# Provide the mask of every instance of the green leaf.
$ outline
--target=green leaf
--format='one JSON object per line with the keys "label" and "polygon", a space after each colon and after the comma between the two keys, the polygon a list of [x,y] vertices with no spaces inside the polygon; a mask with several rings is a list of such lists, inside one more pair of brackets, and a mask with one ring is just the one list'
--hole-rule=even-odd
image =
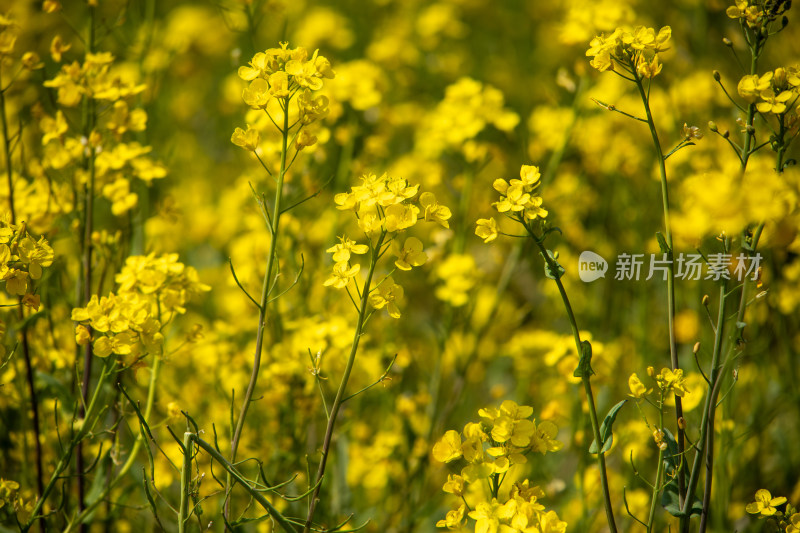
{"label": "green leaf", "polygon": [[667,445],[667,449],[665,450],[663,459],[666,473],[668,475],[677,475],[677,470],[680,466],[680,455],[676,439],[669,430],[670,429],[663,428],[664,437],[663,439]]}
{"label": "green leaf", "polygon": [[586,377],[587,378],[595,373],[591,367],[592,349],[589,341],[584,340],[581,344],[582,350],[577,368],[573,373],[574,377],[582,378]]}
{"label": "green leaf", "polygon": [[697,515],[702,514],[702,501],[696,496],[692,498],[692,504],[690,509],[685,513],[681,510],[677,482],[674,478],[672,481],[667,484],[662,493],[660,502],[663,508],[673,516],[678,517]]}
{"label": "green leaf", "polygon": [[[557,255],[551,250],[547,250],[547,254],[549,257],[549,261],[546,257],[544,263],[545,274],[548,278],[553,280],[560,279],[563,275],[565,273],[565,269],[558,263],[557,259]],[[551,262],[555,268],[555,273],[551,267]]]}
{"label": "green leaf", "polygon": [[702,511],[702,501],[694,495],[692,498],[692,504],[690,509],[685,513],[680,509],[679,493],[677,483],[678,468],[680,467],[680,456],[676,439],[668,429],[664,428],[664,441],[667,445],[663,459],[667,477],[671,475],[672,479],[665,487],[661,496],[661,505],[672,515],[677,517],[699,515]]}
{"label": "green leaf", "polygon": [[154,517],[157,524],[163,529],[164,529],[159,517],[157,511],[156,503],[151,492],[145,469],[143,467],[142,472],[142,477],[145,494],[152,513]]}
{"label": "green leaf", "polygon": [[656,232],[656,237],[658,241],[661,251],[666,254],[671,254],[671,250],[667,243],[667,242],[664,236],[661,232]]}
{"label": "green leaf", "polygon": [[[618,413],[622,407],[627,401],[627,399],[621,401],[611,408],[601,424],[599,430],[603,445],[599,453],[605,453],[610,449],[613,443],[613,438],[612,427]],[[598,454],[598,444],[594,439],[589,448],[589,452],[593,454]]]}

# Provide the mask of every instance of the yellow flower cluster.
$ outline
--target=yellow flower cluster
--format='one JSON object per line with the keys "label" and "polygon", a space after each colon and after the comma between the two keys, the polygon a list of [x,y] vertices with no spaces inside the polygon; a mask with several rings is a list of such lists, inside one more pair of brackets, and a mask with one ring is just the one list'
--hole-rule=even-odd
{"label": "yellow flower cluster", "polygon": [[[449,475],[442,491],[455,495],[464,503],[447,513],[446,518],[438,522],[436,526],[457,529],[464,527],[466,516],[475,520],[475,532],[503,530],[509,533],[531,533],[543,531],[564,531],[567,524],[559,520],[556,514],[537,502],[545,493],[538,487],[529,487],[529,480],[514,484],[503,504],[498,500],[500,484],[512,466],[527,463],[526,455],[531,452],[545,453],[559,450],[563,444],[555,438],[559,428],[550,421],[537,422],[529,418],[533,415],[533,408],[507,400],[498,407],[487,407],[478,411],[482,422],[466,424],[462,433],[450,429],[434,446],[432,452],[433,458],[446,464],[463,458],[467,463],[458,474]],[[468,490],[469,484],[478,483],[475,488],[483,486],[485,481],[489,482],[491,494],[487,496],[479,490]]]}
{"label": "yellow flower cluster", "polygon": [[[668,368],[664,368],[657,374],[652,366],[647,368],[648,375],[655,381],[656,385],[661,392],[663,396],[670,395],[683,396],[689,391],[686,387],[686,377],[681,369],[672,370]],[[632,373],[628,380],[631,397],[639,399],[651,393],[653,389],[648,389],[642,382],[636,373]]]}
{"label": "yellow flower cluster", "polygon": [[431,158],[438,157],[445,149],[466,151],[469,145],[466,141],[472,139],[489,125],[506,132],[513,130],[519,122],[519,115],[504,107],[504,96],[500,90],[470,78],[462,78],[446,88],[445,97],[424,119],[418,133],[417,146],[424,155]]}
{"label": "yellow flower cluster", "polygon": [[143,84],[139,84],[123,79],[120,75],[113,72],[111,68],[115,58],[110,52],[87,53],[83,65],[76,61],[63,65],[55,78],[44,82],[44,86],[57,89],[58,103],[63,106],[69,108],[77,106],[85,96],[100,101],[108,101],[113,102],[142,93],[147,87]]}
{"label": "yellow flower cluster", "polygon": [[[542,207],[543,199],[535,190],[541,185],[541,175],[538,167],[530,165],[522,165],[520,171],[520,179],[512,179],[508,181],[501,179],[494,180],[493,188],[501,194],[499,201],[492,204],[498,212],[524,223],[529,221],[542,220],[547,217],[548,211]],[[498,234],[497,222],[493,218],[477,220],[476,235],[488,243],[496,239]]]}
{"label": "yellow flower cluster", "polygon": [[[138,205],[138,195],[131,191],[130,179],[135,176],[149,186],[153,180],[165,177],[167,173],[165,167],[146,155],[153,150],[136,142],[122,143],[125,133],[140,132],[146,130],[147,114],[143,109],[132,109],[125,100],[144,91],[145,85],[129,81],[112,71],[113,55],[107,52],[86,55],[83,66],[76,61],[63,67],[54,79],[45,82],[44,86],[58,88],[58,102],[65,108],[75,107],[86,97],[104,106],[111,105],[102,109],[107,117],[86,137],[84,132],[70,131],[69,118],[63,110],[57,110],[54,117],[39,109],[36,114],[42,134],[43,156],[41,161],[42,175],[47,171],[53,171],[66,177],[75,177],[80,184],[93,182],[95,190],[111,202],[111,212],[120,217]],[[58,57],[69,48],[62,48],[59,38],[53,45],[59,49]],[[85,161],[94,158],[94,165],[90,166]]]}
{"label": "yellow flower cluster", "polygon": [[195,268],[184,264],[178,261],[178,254],[174,253],[157,256],[152,253],[146,256],[131,256],[126,259],[126,264],[114,279],[119,285],[119,293],[138,292],[155,298],[159,309],[153,308],[153,312],[168,313],[185,313],[184,304],[193,296],[210,290],[210,286],[200,282]]}
{"label": "yellow flower cluster", "polygon": [[735,0],[735,5],[727,8],[726,13],[729,18],[736,19],[750,28],[757,30],[761,29],[765,25],[776,20],[783,15],[791,6],[791,2],[781,1],[769,1],[765,2],[756,0]]}
{"label": "yellow flower cluster", "polygon": [[593,57],[590,64],[600,72],[619,69],[641,78],[652,78],[662,70],[659,62],[658,53],[667,49],[666,43],[671,39],[671,28],[667,26],[663,27],[656,33],[655,29],[642,26],[638,26],[631,31],[618,28],[608,36],[602,34],[593,38],[585,56]]}
{"label": "yellow flower cluster", "polygon": [[791,110],[800,95],[800,70],[796,67],[781,68],[768,72],[761,76],[755,75],[745,75],[739,82],[737,88],[739,95],[750,103],[756,103],[757,110],[762,113],[782,114]]}
{"label": "yellow flower cluster", "polygon": [[37,240],[30,236],[24,224],[16,225],[10,223],[10,216],[7,212],[0,222],[0,280],[5,281],[5,289],[10,294],[23,297],[23,303],[35,309],[39,307],[39,296],[35,294],[32,280],[39,280],[43,274],[43,269],[52,265],[55,253],[43,236]]}
{"label": "yellow flower cluster", "polygon": [[[318,49],[309,57],[308,51],[301,47],[289,50],[287,42],[280,42],[280,48],[271,48],[255,54],[246,66],[239,67],[238,74],[241,79],[251,83],[242,91],[242,98],[247,105],[256,110],[261,109],[268,113],[276,101],[282,113],[289,113],[288,102],[296,96],[298,115],[296,123],[286,126],[290,128],[298,123],[302,126],[297,131],[294,142],[297,150],[316,144],[316,137],[302,128],[327,116],[329,100],[326,95],[314,96],[313,91],[318,91],[323,88],[323,79],[333,79],[335,74],[328,59],[318,54]],[[249,124],[246,130],[236,128],[231,138],[232,143],[249,151],[256,151],[261,141],[261,133]]]}
{"label": "yellow flower cluster", "polygon": [[[405,178],[391,177],[385,173],[378,177],[374,173],[361,176],[362,184],[351,188],[349,192],[337,194],[334,198],[338,210],[352,210],[357,217],[359,228],[370,241],[369,245],[356,243],[345,236],[340,237],[340,243],[328,249],[334,261],[333,272],[323,285],[340,289],[346,288],[361,270],[361,264],[350,265],[351,254],[363,255],[369,251],[378,252],[373,258],[382,257],[390,248],[395,256],[394,267],[406,271],[426,263],[427,255],[423,250],[423,243],[417,237],[407,237],[401,245],[397,235],[416,225],[420,220],[435,222],[446,228],[452,215],[450,208],[439,204],[433,193],[425,192],[418,196],[419,185],[410,186]],[[377,309],[386,308],[390,316],[397,318],[402,314],[396,304],[403,299],[403,288],[388,275],[376,288],[369,298],[370,305]]]}
{"label": "yellow flower cluster", "polygon": [[106,297],[93,296],[85,308],[73,308],[71,318],[79,323],[76,327],[76,341],[83,346],[93,341],[94,354],[100,357],[107,357],[112,354],[129,357],[129,362],[134,361],[147,354],[160,354],[164,337],[161,331],[162,325],[176,313],[185,313],[184,304],[191,295],[210,290],[209,286],[199,282],[197,273],[193,267],[187,267],[177,261],[177,254],[168,254],[158,257],[152,254],[146,256],[132,256],[127,258],[126,264],[115,279],[119,286],[117,294],[111,293]]}

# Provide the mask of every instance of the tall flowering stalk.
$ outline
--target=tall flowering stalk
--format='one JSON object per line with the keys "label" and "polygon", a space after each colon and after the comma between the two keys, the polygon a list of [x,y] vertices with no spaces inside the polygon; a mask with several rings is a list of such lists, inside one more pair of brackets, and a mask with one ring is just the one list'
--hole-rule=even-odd
{"label": "tall flowering stalk", "polygon": [[[538,167],[530,165],[522,165],[519,179],[496,179],[493,184],[494,189],[501,194],[499,200],[492,204],[497,211],[523,228],[526,235],[511,235],[518,237],[530,237],[539,249],[544,261],[545,275],[556,283],[569,320],[579,361],[573,375],[581,379],[587,399],[594,442],[591,452],[596,454],[600,475],[607,521],[612,532],[617,531],[610,494],[605,458],[605,453],[611,445],[611,422],[605,419],[601,427],[598,417],[591,382],[591,376],[594,372],[591,367],[592,348],[589,340],[582,340],[575,316],[565,288],[561,280],[566,270],[557,262],[557,254],[545,247],[545,240],[552,230],[546,226],[545,221],[549,213],[543,206],[543,199],[537,190],[541,184],[541,174]],[[475,232],[486,243],[494,241],[500,232],[496,219],[492,217],[487,219],[478,219]]]}
{"label": "tall flowering stalk", "polygon": [[[30,396],[31,420],[34,439],[36,483],[37,495],[42,495],[44,488],[43,484],[44,474],[43,467],[39,399],[35,384],[31,350],[26,322],[26,309],[38,310],[40,299],[32,284],[42,276],[42,266],[51,266],[53,259],[53,250],[43,238],[37,243],[27,234],[25,221],[17,221],[14,190],[16,186],[12,161],[14,142],[10,131],[6,100],[6,94],[12,87],[20,71],[38,69],[42,66],[37,55],[32,61],[10,62],[17,71],[8,82],[4,81],[3,67],[13,53],[16,36],[11,18],[0,15],[0,39],[4,44],[0,49],[0,123],[2,127],[3,147],[8,200],[8,211],[3,213],[0,253],[0,278],[6,282],[6,292],[17,296],[17,318],[20,325],[21,346],[25,368],[26,382]],[[14,136],[22,135],[21,126]],[[0,328],[6,329],[0,320]],[[43,523],[40,530],[45,531]],[[5,349],[1,355],[5,357]]]}
{"label": "tall flowering stalk", "polygon": [[[787,27],[789,19],[785,14],[791,6],[790,2],[759,2],[747,0],[738,0],[726,10],[727,17],[739,21],[740,30],[750,56],[746,67],[736,58],[744,73],[737,85],[737,93],[743,102],[736,101],[725,87],[718,72],[714,71],[714,78],[734,106],[741,114],[737,121],[741,128],[742,137],[740,145],[732,140],[728,131],[721,131],[713,121],[708,124],[710,130],[725,139],[739,159],[741,171],[739,178],[743,179],[752,155],[768,146],[775,154],[775,172],[782,175],[789,164],[785,159],[786,152],[800,130],[797,105],[800,100],[800,72],[797,67],[780,67],[759,76],[758,64],[769,38]],[[698,453],[692,466],[689,488],[693,490],[698,482],[701,469],[706,468],[699,531],[706,532],[710,520],[711,496],[714,473],[714,421],[724,375],[732,360],[733,347],[743,346],[746,308],[751,304],[752,281],[743,283],[736,313],[736,330],[728,334],[728,343],[723,347],[726,303],[730,296],[726,281],[722,281],[719,298],[719,315],[716,322],[709,391],[704,404],[704,422],[709,426],[699,444],[699,449],[705,453]],[[746,227],[742,231],[740,255],[754,257],[766,222],[761,220]],[[769,139],[761,144],[757,143],[757,133],[766,126]],[[721,240],[727,252],[730,247],[730,239],[721,235]],[[726,38],[724,42],[736,56],[732,41]],[[760,270],[756,275],[756,287],[761,285]],[[685,524],[681,533],[688,533],[689,527]],[[762,119],[760,127],[756,127],[756,118]],[[752,513],[751,503],[746,510]]]}
{"label": "tall flowering stalk", "polygon": [[[326,96],[315,96],[314,92],[322,88],[325,79],[332,79],[334,75],[330,62],[316,51],[309,57],[308,51],[301,47],[291,50],[285,41],[279,47],[256,53],[247,66],[239,67],[238,76],[251,83],[243,90],[242,99],[253,109],[262,110],[281,136],[280,164],[276,177],[261,158],[261,133],[249,124],[246,129],[236,128],[231,138],[232,143],[252,152],[267,173],[276,180],[272,209],[264,201],[260,202],[270,235],[270,244],[260,297],[257,303],[259,312],[255,348],[250,379],[242,401],[231,444],[231,463],[235,463],[243,432],[248,411],[256,388],[266,332],[266,323],[270,297],[276,287],[275,265],[280,234],[281,215],[287,210],[283,203],[284,183],[287,172],[301,150],[316,143],[316,138],[306,127],[328,114],[328,100]],[[226,493],[230,493],[231,479],[229,474]],[[225,512],[227,517],[229,508],[226,501]]]}
{"label": "tall flowering stalk", "polygon": [[[342,236],[339,243],[327,250],[332,254],[333,268],[330,277],[323,283],[327,286],[345,290],[358,315],[350,352],[327,418],[327,423],[319,463],[303,531],[307,533],[314,527],[314,520],[338,414],[344,402],[363,392],[366,388],[347,395],[347,386],[357,357],[359,345],[366,324],[376,311],[385,309],[389,316],[396,319],[402,316],[401,305],[404,299],[404,288],[394,280],[393,274],[397,271],[409,271],[426,263],[428,258],[422,242],[415,236],[403,236],[421,221],[435,222],[447,228],[452,214],[449,208],[438,203],[434,193],[426,192],[418,194],[420,185],[411,186],[404,178],[369,174],[361,177],[361,185],[352,187],[349,192],[337,194],[335,200],[338,209],[352,212],[358,220],[358,226],[366,244],[351,240],[348,236]],[[361,263],[355,260],[360,255],[367,256],[368,264],[366,275],[360,281]],[[385,373],[373,385],[383,380]]]}
{"label": "tall flowering stalk", "polygon": [[[619,111],[628,117],[646,123],[650,132],[659,170],[664,222],[664,235],[659,234],[659,241],[667,263],[667,308],[670,362],[672,370],[680,369],[675,332],[675,276],[669,194],[666,166],[666,159],[678,150],[693,144],[692,140],[703,136],[694,129],[684,128],[684,137],[670,153],[664,153],[650,106],[650,81],[663,70],[658,54],[665,50],[671,37],[671,29],[668,25],[656,32],[654,28],[639,26],[629,32],[618,27],[610,36],[599,36],[594,38],[586,55],[592,57],[591,65],[601,72],[610,71],[635,85],[641,98],[645,114],[643,118],[618,110],[613,105],[597,102],[608,110]],[[677,449],[682,458],[685,451],[685,443],[682,402],[677,393],[674,397],[677,426]],[[679,498],[682,504],[686,495],[685,468],[679,468],[677,481]]]}
{"label": "tall flowering stalk", "polygon": [[[716,321],[712,319],[714,338],[699,436],[693,446],[695,454],[692,462],[686,458],[685,431],[680,389],[661,388],[662,392],[670,389],[674,394],[677,424],[677,440],[658,427],[659,462],[650,515],[646,525],[649,531],[653,526],[653,510],[660,491],[664,490],[662,503],[671,514],[679,518],[681,532],[688,532],[692,515],[700,515],[699,531],[706,531],[709,519],[714,458],[714,421],[725,370],[731,360],[732,346],[743,340],[744,314],[749,301],[746,280],[743,285],[736,318],[737,334],[726,332],[727,306],[731,292],[725,275],[719,282],[719,306]],[[714,76],[732,102],[745,116],[739,119],[743,135],[741,146],[732,141],[728,131],[720,131],[714,122],[709,123],[709,129],[727,141],[736,152],[743,175],[752,154],[769,144],[776,153],[776,172],[782,172],[785,166],[783,158],[787,148],[797,134],[792,132],[792,110],[798,99],[796,88],[800,83],[796,70],[779,68],[760,77],[757,73],[757,63],[768,37],[784,28],[788,21],[783,14],[789,7],[784,2],[764,3],[744,0],[727,9],[727,15],[740,21],[744,38],[750,50],[750,66],[736,88],[748,105],[743,106],[733,99],[722,84],[720,74],[715,71]],[[650,80],[660,73],[659,53],[665,49],[671,35],[669,26],[659,31],[641,26],[629,31],[619,28],[608,36],[594,37],[586,54],[592,57],[591,65],[600,71],[610,71],[635,85],[643,103],[645,118],[617,109],[614,105],[596,101],[603,107],[647,124],[651,134],[660,174],[665,228],[665,235],[657,235],[667,263],[668,316],[671,372],[678,376],[682,374],[677,357],[675,334],[675,276],[666,161],[671,155],[702,137],[699,128],[684,126],[681,139],[671,151],[664,153],[650,106]],[[756,146],[755,117],[777,117],[777,125],[769,142]],[[742,255],[753,255],[764,226],[762,221],[752,230],[746,227],[742,234]],[[731,239],[723,233],[718,237],[724,257],[731,257]],[[706,472],[702,500],[694,496],[704,464]],[[668,466],[669,482],[661,483],[662,463]],[[708,307],[708,298],[704,297],[703,305]],[[732,48],[732,42],[726,38],[725,43]],[[697,358],[699,344],[694,351]]]}

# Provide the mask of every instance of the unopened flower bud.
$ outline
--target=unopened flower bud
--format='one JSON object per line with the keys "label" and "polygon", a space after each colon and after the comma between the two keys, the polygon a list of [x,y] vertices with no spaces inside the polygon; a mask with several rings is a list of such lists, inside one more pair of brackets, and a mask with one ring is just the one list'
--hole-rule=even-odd
{"label": "unopened flower bud", "polygon": [[679,429],[684,430],[686,427],[686,422],[684,418],[683,417],[679,417],[677,420],[677,424]]}
{"label": "unopened flower bud", "polygon": [[715,80],[715,81],[719,82],[721,80],[721,76],[719,72],[720,71],[714,70],[713,73],[712,73]]}
{"label": "unopened flower bud", "polygon": [[709,297],[708,295],[704,295],[702,298],[701,302],[703,306],[708,306],[709,302]]}
{"label": "unopened flower bud", "polygon": [[723,38],[723,43],[725,46],[732,47],[733,45],[732,41],[731,40],[727,38]]}
{"label": "unopened flower bud", "polygon": [[696,342],[693,348],[693,353],[695,354],[699,353],[700,347],[700,342]]}
{"label": "unopened flower bud", "polygon": [[709,130],[716,133],[717,131],[718,133],[718,128],[715,122],[711,121],[709,121],[708,124]]}
{"label": "unopened flower bud", "polygon": [[726,139],[729,138],[730,132],[727,130],[726,130],[722,133],[722,137]]}

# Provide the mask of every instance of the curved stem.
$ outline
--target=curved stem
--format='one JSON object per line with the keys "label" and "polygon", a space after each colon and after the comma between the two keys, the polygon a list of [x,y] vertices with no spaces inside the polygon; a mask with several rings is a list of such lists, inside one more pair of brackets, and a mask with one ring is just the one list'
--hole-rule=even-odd
{"label": "curved stem", "polygon": [[[260,366],[266,326],[266,317],[271,281],[276,259],[279,234],[279,225],[281,217],[281,204],[283,192],[283,187],[286,170],[289,130],[288,97],[284,101],[284,117],[282,133],[282,146],[280,168],[276,189],[273,209],[272,224],[270,228],[271,237],[270,248],[262,286],[256,342],[251,374],[233,436],[231,444],[231,462],[235,463],[237,453],[245,423],[246,416],[250,406],[257,382]],[[228,473],[226,485],[226,495],[231,491],[231,477]],[[226,497],[224,513],[226,520],[229,515],[229,501]]]}
{"label": "curved stem", "polygon": [[180,487],[180,504],[178,516],[178,533],[185,533],[189,515],[189,502],[191,479],[191,468],[193,456],[193,449],[194,445],[193,434],[190,432],[185,432],[183,442],[183,452],[184,456],[181,470]]}
{"label": "curved stem", "polygon": [[[74,519],[68,524],[63,533],[70,533],[77,525],[82,524],[87,517],[101,504],[104,502],[108,494],[123,480],[134,464],[140,449],[145,443],[145,437],[140,433],[131,449],[127,460],[114,478],[108,484],[102,493],[98,494],[92,501],[88,502],[84,510]],[[151,368],[151,373],[144,415],[144,420],[149,423],[155,399],[156,386],[160,370],[160,365],[161,359],[154,356]]]}
{"label": "curved stem", "polygon": [[[85,306],[92,297],[92,257],[93,247],[92,234],[94,230],[95,157],[95,148],[88,144],[89,156],[85,163],[88,167],[89,175],[88,181],[84,188],[85,201],[84,206],[84,232],[82,240],[82,284],[83,290],[80,307]],[[91,380],[91,372],[93,356],[92,342],[85,345],[81,394],[82,399],[79,410],[79,417],[84,418],[85,414],[83,407],[87,402]],[[76,472],[78,488],[78,506],[79,512],[83,512],[85,508],[85,472],[83,452],[83,444],[80,440],[77,444],[76,457]],[[95,125],[96,115],[95,103],[91,96],[86,96],[84,101],[82,123],[84,136],[88,141]],[[89,32],[86,52],[94,52],[95,36],[95,8],[89,4]],[[86,529],[85,525],[81,525],[79,530],[83,533]]]}
{"label": "curved stem", "polygon": [[[642,100],[658,163],[661,186],[662,204],[664,220],[665,238],[667,246],[667,302],[670,363],[672,370],[676,370],[680,368],[678,357],[675,330],[675,316],[676,312],[675,295],[674,255],[670,216],[669,190],[665,163],[666,159],[663,152],[649,104],[649,95],[646,91],[641,78],[634,67],[633,75]],[[685,434],[684,430],[682,400],[676,393],[674,397],[676,418],[678,455],[682,457],[685,451]],[[685,472],[682,467],[678,473],[677,483],[678,487],[679,500],[682,504],[686,496],[686,487]]]}
{"label": "curved stem", "polygon": [[247,490],[251,497],[261,505],[286,533],[295,533],[295,530],[291,523],[276,509],[262,493],[262,491],[253,487],[247,479],[230,463],[212,445],[200,438],[196,434],[188,433],[183,436],[189,435],[192,442],[211,456],[215,460],[238,482]]}
{"label": "curved stem", "polygon": [[[6,166],[6,172],[9,200],[9,207],[12,224],[16,219],[13,180],[13,174],[11,162],[11,146],[7,121],[5,94],[5,90],[2,90],[2,77],[0,76],[0,119],[2,119],[2,130],[4,142],[4,147]],[[0,74],[2,73],[2,65],[0,65]]]}
{"label": "curved stem", "polygon": [[[683,504],[682,510],[685,515],[691,508],[693,495],[699,480],[699,475],[703,458],[713,463],[713,457],[708,453],[713,446],[713,429],[713,421],[716,405],[716,401],[721,385],[721,380],[719,364],[721,354],[725,320],[725,305],[728,297],[725,282],[720,287],[719,305],[711,364],[710,385],[705,399],[701,424],[701,432],[697,442],[697,450],[691,471],[687,491],[689,496]],[[706,477],[706,488],[710,490],[712,473],[708,467]],[[701,517],[701,523],[705,521],[703,517],[707,515],[708,510],[705,500]]]}
{"label": "curved stem", "polygon": [[[647,525],[647,532],[650,533],[653,527],[655,519],[655,515],[658,499],[658,495],[661,489],[661,480],[664,469],[664,449],[659,449],[657,472],[655,481],[653,485],[653,491]],[[658,430],[663,431],[664,423],[663,408],[664,396],[662,392],[659,404],[659,425]]]}
{"label": "curved stem", "polygon": [[73,452],[77,446],[85,437],[93,425],[95,415],[98,414],[98,409],[102,411],[103,404],[98,401],[107,377],[111,375],[116,365],[116,361],[110,361],[108,357],[104,362],[104,367],[95,387],[91,400],[86,409],[86,417],[77,423],[81,426],[70,441],[66,449],[60,458],[49,480],[44,489],[42,496],[38,498],[27,522],[21,528],[21,533],[26,533],[35,521],[42,518],[41,512],[44,504],[64,471],[70,464]]}
{"label": "curved stem", "polygon": [[366,316],[371,284],[377,262],[386,233],[382,232],[372,251],[370,266],[362,291],[357,324],[349,356],[330,413],[323,442],[322,454],[316,477],[314,481],[317,485],[311,497],[307,516],[303,531],[305,533],[309,533],[319,498],[322,477],[324,476],[333,433],[338,413],[345,398],[346,387],[354,364]]}
{"label": "curved stem", "polygon": [[[611,500],[604,452],[601,450],[603,441],[600,434],[600,427],[588,371],[581,378],[587,398],[590,418],[594,438],[598,445],[597,459],[601,480],[607,521],[611,532],[616,533],[617,529],[613,513],[613,508]],[[583,350],[582,342],[574,313],[567,294],[560,277],[556,274],[553,278],[557,285],[568,317],[575,342],[577,353],[580,357]],[[526,223],[522,222],[528,232],[540,250],[551,272],[558,273],[559,266],[549,255],[540,237],[538,237]]]}

